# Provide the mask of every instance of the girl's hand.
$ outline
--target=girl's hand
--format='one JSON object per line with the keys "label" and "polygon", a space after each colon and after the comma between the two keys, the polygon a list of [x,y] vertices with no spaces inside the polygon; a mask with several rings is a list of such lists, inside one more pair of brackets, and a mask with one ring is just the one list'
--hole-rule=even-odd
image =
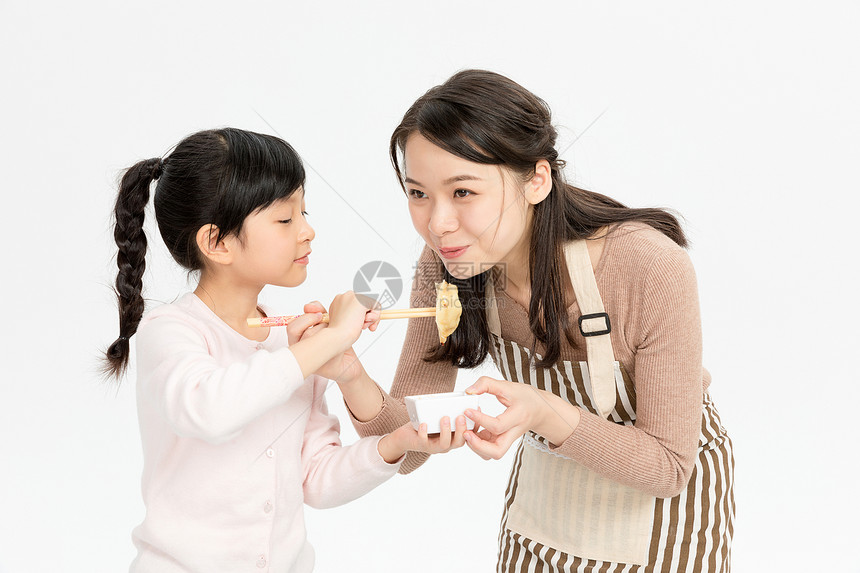
{"label": "girl's hand", "polygon": [[329,315],[329,328],[343,332],[345,338],[348,342],[347,347],[351,346],[359,337],[363,329],[373,326],[372,330],[375,330],[379,319],[379,310],[373,302],[365,296],[362,301],[350,290],[335,297],[330,306]]}
{"label": "girl's hand", "polygon": [[[363,367],[353,349],[350,347],[345,351],[333,357],[314,373],[342,384],[358,379],[364,372]],[[287,327],[289,332],[289,328],[306,317],[317,316],[321,318],[315,322],[311,319],[304,320],[302,325],[296,327],[296,331],[301,330],[300,341],[314,336],[330,325],[320,322],[323,313],[327,312],[325,307],[319,301],[313,301],[304,305],[303,310],[305,314],[295,320]]]}
{"label": "girl's hand", "polygon": [[427,434],[427,424],[421,424],[417,432],[409,422],[385,436],[379,441],[378,448],[381,456],[389,463],[395,462],[408,451],[416,451],[430,454],[443,453],[463,446],[465,442],[464,435],[466,431],[466,419],[462,416],[458,416],[455,422],[454,432],[450,431],[450,419],[446,416],[441,421],[440,426],[441,432],[437,435],[431,436]]}
{"label": "girl's hand", "polygon": [[490,416],[475,410],[469,409],[464,413],[476,423],[476,428],[481,427],[480,431],[467,431],[464,437],[470,448],[484,459],[499,459],[504,456],[512,444],[530,429],[552,440],[557,437],[570,435],[578,422],[579,411],[576,407],[547,392],[543,392],[529,385],[494,379],[485,376],[480,378],[465,391],[470,394],[492,394],[507,409],[497,417]]}
{"label": "girl's hand", "polygon": [[304,308],[304,314],[300,316],[288,324],[286,328],[288,337],[289,345],[293,346],[298,342],[306,337],[317,325],[326,326],[321,322],[325,308],[317,302],[306,304]]}

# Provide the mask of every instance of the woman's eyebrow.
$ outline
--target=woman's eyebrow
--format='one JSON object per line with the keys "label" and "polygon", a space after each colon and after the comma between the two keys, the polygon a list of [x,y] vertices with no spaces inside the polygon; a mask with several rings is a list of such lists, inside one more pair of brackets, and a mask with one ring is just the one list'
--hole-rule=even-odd
{"label": "woman's eyebrow", "polygon": [[[472,180],[477,181],[482,181],[483,179],[474,175],[464,174],[460,175],[456,175],[446,179],[442,183],[442,185],[448,185],[455,182],[464,181],[468,181]],[[404,180],[405,183],[407,183],[419,186],[423,186],[422,184],[415,180],[407,176]]]}

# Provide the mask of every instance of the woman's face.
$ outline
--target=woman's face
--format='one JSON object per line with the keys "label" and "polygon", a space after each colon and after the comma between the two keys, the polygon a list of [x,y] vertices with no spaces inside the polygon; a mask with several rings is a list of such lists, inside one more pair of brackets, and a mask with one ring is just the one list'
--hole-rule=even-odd
{"label": "woman's face", "polygon": [[523,187],[511,170],[503,166],[474,163],[447,152],[416,133],[407,138],[404,152],[405,184],[413,225],[425,241],[440,257],[449,272],[461,280],[489,270],[494,265],[527,265],[532,207],[523,195]]}

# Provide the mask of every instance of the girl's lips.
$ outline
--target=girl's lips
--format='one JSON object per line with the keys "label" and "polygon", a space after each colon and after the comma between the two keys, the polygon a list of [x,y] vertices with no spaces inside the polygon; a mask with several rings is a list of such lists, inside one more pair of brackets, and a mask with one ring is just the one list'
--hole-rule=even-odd
{"label": "girl's lips", "polygon": [[294,260],[295,263],[300,264],[307,264],[309,263],[309,259],[308,255],[311,253],[307,253],[309,254]]}
{"label": "girl's lips", "polygon": [[458,257],[462,255],[468,248],[468,246],[462,246],[464,247],[444,248],[439,248],[439,255],[446,259],[453,259]]}

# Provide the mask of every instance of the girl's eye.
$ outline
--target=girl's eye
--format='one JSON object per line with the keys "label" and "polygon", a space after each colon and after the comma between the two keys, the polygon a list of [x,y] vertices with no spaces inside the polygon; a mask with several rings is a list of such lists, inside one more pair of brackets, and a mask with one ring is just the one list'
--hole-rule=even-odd
{"label": "girl's eye", "polygon": [[426,195],[422,191],[415,189],[410,189],[408,192],[409,196],[418,199],[424,198]]}
{"label": "girl's eye", "polygon": [[289,224],[292,222],[292,218],[289,219],[281,220],[280,220],[277,222],[284,224]]}
{"label": "girl's eye", "polygon": [[463,198],[473,194],[474,193],[470,191],[465,189],[456,189],[454,193],[455,197],[458,197]]}

